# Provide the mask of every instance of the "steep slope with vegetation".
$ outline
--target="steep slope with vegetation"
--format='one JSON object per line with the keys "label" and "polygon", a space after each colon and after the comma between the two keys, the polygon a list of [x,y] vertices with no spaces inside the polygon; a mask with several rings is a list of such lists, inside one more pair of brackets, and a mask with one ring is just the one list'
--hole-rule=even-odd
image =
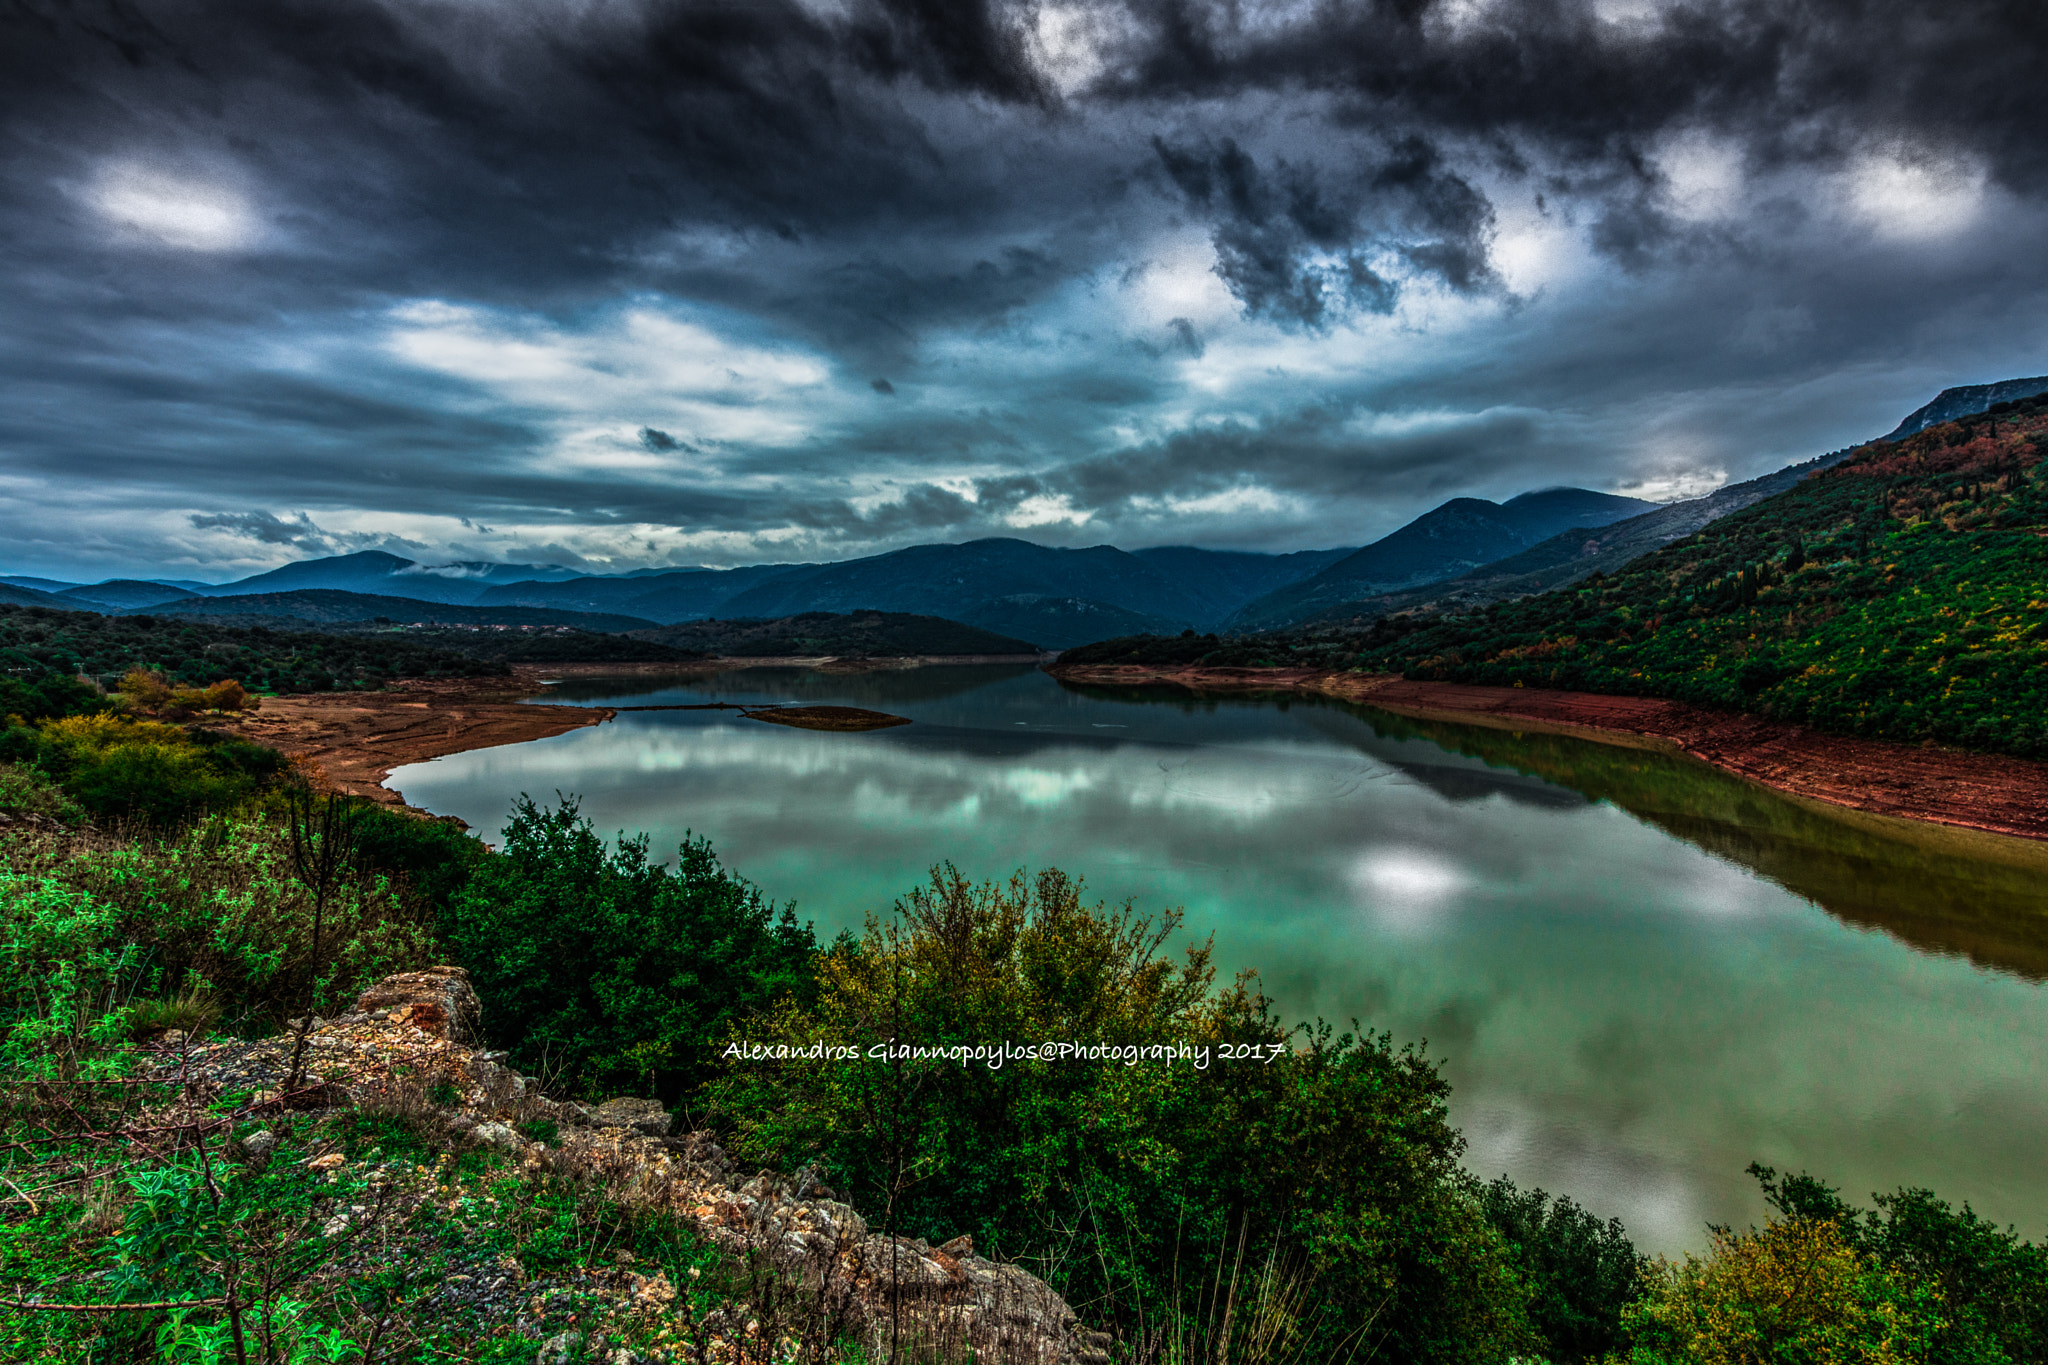
{"label": "steep slope with vegetation", "polygon": [[1894,442],[1876,442],[1785,492],[1580,587],[1430,623],[1389,620],[1362,641],[1354,666],[1423,678],[1659,696],[1748,711],[1837,733],[1907,741],[1930,740],[2028,757],[2048,757],[2048,488],[2040,450],[2048,435],[2048,399],[2033,398]]}
{"label": "steep slope with vegetation", "polygon": [[1892,442],[1874,442],[1768,499],[1606,574],[1567,588],[1460,614],[1391,616],[1363,629],[1339,626],[1233,639],[1193,636],[1113,641],[1066,652],[1060,663],[1332,668],[1402,673],[1410,678],[1662,697],[1748,712],[1833,733],[1910,742],[1927,740],[2031,758],[2048,758],[2048,479],[2040,458],[2048,433],[2048,397],[2034,397]]}

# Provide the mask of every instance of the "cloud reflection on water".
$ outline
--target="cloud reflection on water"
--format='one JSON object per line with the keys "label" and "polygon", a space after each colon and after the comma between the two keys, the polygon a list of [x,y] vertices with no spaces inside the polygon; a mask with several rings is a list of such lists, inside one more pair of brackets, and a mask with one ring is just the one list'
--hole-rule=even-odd
{"label": "cloud reflection on water", "polygon": [[[1819,1173],[1855,1192],[1923,1182],[1998,1219],[2034,1220],[2048,1197],[2048,1172],[2021,1147],[2048,1141],[2048,1113],[2036,1096],[2048,1065],[2048,1009],[2040,987],[1843,924],[1767,879],[1616,807],[1415,738],[1390,737],[1340,708],[1140,704],[1074,695],[1038,674],[1001,674],[977,690],[904,677],[901,699],[871,674],[835,697],[833,678],[761,679],[760,691],[882,706],[916,723],[867,735],[823,734],[733,720],[721,713],[643,713],[531,744],[476,752],[400,770],[391,781],[414,801],[493,830],[517,792],[577,791],[600,830],[644,830],[671,849],[687,829],[710,837],[727,862],[833,934],[888,906],[942,858],[976,878],[1054,864],[1086,877],[1092,893],[1150,909],[1184,904],[1191,936],[1214,934],[1222,972],[1255,965],[1285,1014],[1386,1029],[1444,1060],[1475,1171],[1568,1193],[1659,1251],[1701,1245],[1705,1219],[1742,1224],[1763,1214],[1743,1167],[1752,1160]],[[1804,867],[1805,846],[1745,827],[1778,867]],[[746,674],[719,679],[720,695],[748,700]]]}

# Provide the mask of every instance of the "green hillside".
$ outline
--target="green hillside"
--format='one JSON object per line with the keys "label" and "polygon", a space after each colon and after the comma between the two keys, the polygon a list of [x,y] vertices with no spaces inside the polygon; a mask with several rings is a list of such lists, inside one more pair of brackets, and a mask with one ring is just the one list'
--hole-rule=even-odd
{"label": "green hillside", "polygon": [[2048,437],[2048,401],[2035,397],[1892,442],[1873,442],[1829,469],[1606,576],[1462,615],[1386,617],[1365,631],[1335,629],[1239,639],[1108,642],[1063,656],[1063,663],[1155,662],[1342,667],[1451,681],[1658,696],[1747,711],[1832,732],[1907,741],[1932,741],[2048,759],[2048,483],[2044,483],[2040,446]]}
{"label": "green hillside", "polygon": [[491,676],[508,671],[504,663],[476,659],[390,636],[287,633],[256,627],[245,628],[173,617],[119,616],[0,604],[0,671],[25,682],[48,672],[89,675],[109,680],[137,665],[159,671],[174,685],[203,686],[224,678],[236,678],[248,688],[282,693],[375,688],[396,677]]}

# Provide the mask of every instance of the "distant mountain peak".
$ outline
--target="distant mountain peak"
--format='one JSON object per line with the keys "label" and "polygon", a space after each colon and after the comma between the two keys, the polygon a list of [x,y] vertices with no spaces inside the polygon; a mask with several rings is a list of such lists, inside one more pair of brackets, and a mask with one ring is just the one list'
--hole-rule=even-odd
{"label": "distant mountain peak", "polygon": [[1509,556],[1571,528],[1597,528],[1653,510],[1654,505],[1643,500],[1571,487],[1556,487],[1523,493],[1503,504],[1469,496],[1450,499],[1384,537],[1328,565],[1319,572],[1275,590],[1241,608],[1228,622],[1236,629],[1265,629],[1306,619],[1337,604],[1445,579]]}

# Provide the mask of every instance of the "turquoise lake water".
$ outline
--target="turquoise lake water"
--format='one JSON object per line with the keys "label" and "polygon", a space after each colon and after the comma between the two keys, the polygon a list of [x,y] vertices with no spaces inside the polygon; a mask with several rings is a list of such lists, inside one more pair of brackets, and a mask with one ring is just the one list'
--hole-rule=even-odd
{"label": "turquoise lake water", "polygon": [[1748,1162],[1822,1174],[1854,1196],[1919,1183],[2039,1238],[2048,1227],[2048,885],[2032,851],[1835,817],[1678,758],[1551,736],[1412,723],[1347,705],[1300,699],[1190,701],[1184,693],[1077,691],[1029,668],[977,667],[848,674],[760,668],[694,678],[575,681],[548,699],[596,706],[795,701],[865,706],[912,718],[912,725],[854,735],[805,731],[712,711],[641,712],[549,739],[401,768],[389,783],[416,805],[461,817],[492,838],[517,793],[575,792],[600,830],[644,831],[669,850],[689,831],[709,837],[726,863],[831,935],[882,911],[943,858],[978,879],[1052,864],[1084,877],[1095,896],[1186,910],[1186,933],[1214,937],[1220,968],[1255,967],[1286,1016],[1352,1020],[1419,1042],[1444,1063],[1472,1170],[1571,1195],[1657,1252],[1703,1247],[1706,1224],[1761,1220]]}

